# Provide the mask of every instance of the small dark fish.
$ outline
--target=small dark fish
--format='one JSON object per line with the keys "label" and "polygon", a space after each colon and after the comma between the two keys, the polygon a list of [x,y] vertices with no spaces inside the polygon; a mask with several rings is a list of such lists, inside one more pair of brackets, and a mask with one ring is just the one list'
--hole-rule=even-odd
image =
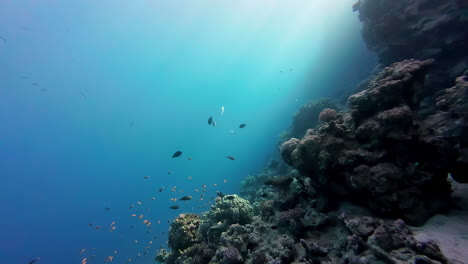
{"label": "small dark fish", "polygon": [[32,83],[31,85],[35,86],[39,86],[39,83]]}
{"label": "small dark fish", "polygon": [[105,210],[110,211],[111,209],[107,207],[106,206]]}
{"label": "small dark fish", "polygon": [[86,100],[87,96],[81,91],[80,92],[80,93]]}
{"label": "small dark fish", "polygon": [[212,125],[215,126],[216,126],[216,122],[214,120]]}
{"label": "small dark fish", "polygon": [[232,200],[236,197],[232,195],[228,195],[227,197],[226,195],[226,199],[231,200]]}
{"label": "small dark fish", "polygon": [[28,264],[32,264],[40,260],[40,257],[39,257],[37,258],[36,258],[30,261]]}
{"label": "small dark fish", "polygon": [[174,205],[168,208],[175,210],[179,209],[179,206],[178,205]]}
{"label": "small dark fish", "polygon": [[211,125],[212,125],[213,121],[213,119],[211,115],[208,120],[208,124]]}
{"label": "small dark fish", "polygon": [[149,179],[151,177],[149,176],[144,176],[144,179]]}
{"label": "small dark fish", "polygon": [[187,201],[192,199],[192,196],[185,196],[179,199],[180,200]]}
{"label": "small dark fish", "polygon": [[259,196],[263,198],[264,198],[268,196],[268,194],[267,193],[263,193]]}
{"label": "small dark fish", "polygon": [[45,92],[49,90],[45,88],[41,88],[43,89],[39,89],[43,92]]}
{"label": "small dark fish", "polygon": [[246,127],[246,124],[240,124],[239,128],[243,128]]}
{"label": "small dark fish", "polygon": [[221,198],[225,197],[224,196],[224,194],[222,192],[218,191],[215,193]]}
{"label": "small dark fish", "polygon": [[236,158],[232,156],[227,156],[225,157],[231,160],[236,160]]}
{"label": "small dark fish", "polygon": [[187,157],[188,160],[192,160],[192,158],[191,157]]}
{"label": "small dark fish", "polygon": [[159,192],[162,192],[164,188],[165,187],[160,187],[159,190]]}
{"label": "small dark fish", "polygon": [[177,151],[173,154],[172,158],[174,158],[178,157],[182,155],[182,152],[181,151]]}
{"label": "small dark fish", "polygon": [[169,171],[168,174],[173,174],[174,172],[173,171]]}

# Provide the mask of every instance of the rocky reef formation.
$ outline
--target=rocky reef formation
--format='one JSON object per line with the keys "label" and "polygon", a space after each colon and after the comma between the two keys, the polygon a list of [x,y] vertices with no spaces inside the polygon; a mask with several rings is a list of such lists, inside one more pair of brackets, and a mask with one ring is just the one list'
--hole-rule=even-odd
{"label": "rocky reef formation", "polygon": [[[465,156],[467,144],[458,140],[466,137],[466,123],[458,120],[464,120],[466,113],[466,96],[461,96],[466,90],[466,77],[460,77],[455,87],[445,90],[437,100],[440,110],[432,109],[435,114],[425,118],[421,117],[418,111],[423,100],[424,79],[434,61],[406,60],[387,67],[370,82],[369,88],[349,97],[349,111],[336,114],[314,130],[310,129],[301,140],[293,138],[281,145],[281,155],[286,163],[298,169],[301,174],[309,176],[322,192],[332,197],[341,197],[365,204],[375,212],[383,216],[400,217],[413,224],[420,225],[430,216],[439,211],[449,207],[450,197],[450,186],[447,181],[447,176],[450,172],[455,179],[464,180],[468,169]],[[447,118],[449,106],[458,105],[452,118]]]}
{"label": "rocky reef formation", "polygon": [[366,0],[359,0],[353,7],[354,11],[359,11],[359,17],[363,24],[362,35],[369,48],[377,53],[382,64],[386,65],[407,59],[416,59],[420,60],[435,59],[438,64],[431,70],[429,86],[433,89],[449,87],[455,78],[463,73],[468,67],[468,30],[468,5],[466,1],[456,0],[437,1],[431,0],[384,0],[380,1]]}

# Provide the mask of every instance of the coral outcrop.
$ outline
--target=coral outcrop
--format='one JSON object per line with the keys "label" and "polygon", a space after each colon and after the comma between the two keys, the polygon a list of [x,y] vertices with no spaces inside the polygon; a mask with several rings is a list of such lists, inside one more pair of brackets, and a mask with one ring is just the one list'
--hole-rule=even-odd
{"label": "coral outcrop", "polygon": [[[428,119],[420,118],[417,112],[420,103],[423,99],[421,91],[424,87],[425,74],[434,61],[407,60],[393,64],[386,68],[371,81],[367,89],[349,97],[349,111],[340,113],[314,130],[309,130],[301,141],[294,138],[284,143],[280,149],[284,161],[298,169],[303,174],[309,176],[320,189],[332,197],[345,197],[365,204],[378,214],[394,217],[401,217],[412,224],[421,225],[429,216],[448,207],[450,199],[450,186],[446,180],[449,172],[456,178],[466,177],[461,171],[465,167],[465,145],[454,146],[455,140],[448,135],[434,131],[431,127],[435,119],[440,121],[438,124],[439,130],[449,129],[447,121],[435,118]],[[463,103],[463,97],[457,100],[453,98],[455,94],[459,97],[464,85],[465,77],[460,77],[457,86],[447,91],[439,98],[438,105]],[[461,113],[465,109],[460,105]],[[456,117],[463,118],[462,113]],[[463,127],[463,122],[458,123]]]}

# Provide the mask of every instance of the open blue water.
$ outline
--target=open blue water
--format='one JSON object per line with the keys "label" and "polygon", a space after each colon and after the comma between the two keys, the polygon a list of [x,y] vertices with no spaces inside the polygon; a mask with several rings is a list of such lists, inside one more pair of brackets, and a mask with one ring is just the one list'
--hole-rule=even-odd
{"label": "open blue water", "polygon": [[[39,256],[38,264],[80,263],[85,256],[89,263],[103,263],[107,256],[114,255],[114,263],[154,263],[155,250],[166,246],[168,221],[183,212],[202,212],[208,210],[216,191],[237,193],[243,177],[258,172],[275,152],[279,134],[288,128],[292,116],[304,102],[324,96],[334,96],[345,88],[351,88],[373,68],[374,60],[361,41],[359,20],[351,11],[352,0],[242,0],[236,1],[216,0],[46,0],[1,0],[0,8],[0,264],[26,263]],[[189,202],[170,201],[185,195],[194,196]],[[217,122],[215,127],[206,124],[210,115]],[[170,158],[177,149],[184,153],[180,158]],[[151,233],[142,221],[146,219],[152,223]],[[208,189],[201,201],[200,196],[205,183]],[[175,204],[181,206],[177,211],[168,208]],[[150,246],[148,256],[143,256],[146,246]],[[144,215],[140,221],[131,214]],[[242,129],[238,127],[242,122],[248,125]],[[229,160],[225,156],[234,156],[237,160]],[[113,221],[116,229],[109,233]]]}

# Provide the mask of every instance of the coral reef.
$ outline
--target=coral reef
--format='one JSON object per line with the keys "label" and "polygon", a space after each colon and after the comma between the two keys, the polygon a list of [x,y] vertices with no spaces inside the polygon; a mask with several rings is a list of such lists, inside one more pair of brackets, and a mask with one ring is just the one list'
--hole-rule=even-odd
{"label": "coral reef", "polygon": [[[407,60],[393,64],[386,68],[369,83],[368,89],[351,96],[349,100],[350,111],[340,113],[332,120],[318,126],[317,130],[309,130],[302,140],[292,139],[284,143],[280,149],[284,161],[298,169],[301,173],[308,176],[325,192],[334,197],[340,196],[365,204],[375,212],[396,218],[401,217],[412,224],[421,225],[429,216],[448,207],[450,200],[450,185],[445,181],[449,172],[456,178],[465,177],[461,172],[466,166],[464,155],[464,146],[454,146],[455,141],[447,135],[434,132],[430,125],[434,123],[433,118],[428,120],[418,117],[417,110],[422,98],[419,91],[424,88],[425,73],[434,61]],[[463,103],[463,99],[455,100],[443,99],[454,94],[459,95],[455,90],[463,90],[465,77],[460,77],[457,85],[439,98],[439,106],[445,102],[449,104]],[[439,130],[444,130],[449,124],[439,118]],[[459,126],[464,126],[464,122],[459,122]],[[456,148],[460,149],[457,156]]]}

